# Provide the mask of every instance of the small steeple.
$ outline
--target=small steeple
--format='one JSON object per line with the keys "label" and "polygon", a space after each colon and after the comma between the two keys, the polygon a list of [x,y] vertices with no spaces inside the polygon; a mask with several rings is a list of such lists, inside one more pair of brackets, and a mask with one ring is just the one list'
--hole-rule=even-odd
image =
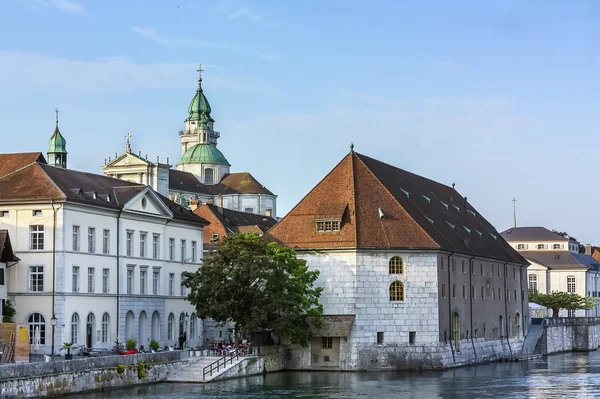
{"label": "small steeple", "polygon": [[196,93],[191,102],[188,109],[189,115],[185,122],[194,121],[199,122],[199,127],[209,129],[210,127],[209,123],[215,122],[210,115],[211,109],[209,102],[203,92],[202,85],[202,76],[201,74],[203,71],[201,63],[198,69],[198,87]]}
{"label": "small steeple", "polygon": [[131,135],[132,134],[128,133],[125,135],[126,139],[126,143],[125,152],[127,153],[131,153],[131,148],[130,141]]}
{"label": "small steeple", "polygon": [[67,158],[66,141],[60,132],[58,124],[59,124],[59,110],[55,108],[56,120],[56,124],[54,132],[49,141],[48,160],[49,164],[55,166],[67,169]]}

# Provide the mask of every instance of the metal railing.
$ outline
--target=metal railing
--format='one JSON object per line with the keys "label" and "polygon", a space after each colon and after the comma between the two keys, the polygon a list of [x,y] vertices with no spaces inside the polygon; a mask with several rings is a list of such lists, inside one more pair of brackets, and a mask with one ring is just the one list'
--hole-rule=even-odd
{"label": "metal railing", "polygon": [[240,356],[237,350],[227,353],[216,361],[203,368],[203,380],[205,380],[208,373],[211,377],[214,371],[218,372],[221,369],[226,367],[228,363],[232,365],[234,360],[238,360]]}

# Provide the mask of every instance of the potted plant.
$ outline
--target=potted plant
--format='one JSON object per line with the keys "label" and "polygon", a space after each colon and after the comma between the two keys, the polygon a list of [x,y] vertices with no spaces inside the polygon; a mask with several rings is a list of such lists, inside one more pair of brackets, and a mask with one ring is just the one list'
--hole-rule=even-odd
{"label": "potted plant", "polygon": [[151,340],[149,345],[150,349],[151,349],[155,352],[157,352],[159,348],[159,344],[155,339]]}
{"label": "potted plant", "polygon": [[70,343],[64,343],[62,348],[60,349],[65,350],[67,350],[67,354],[65,354],[65,360],[72,360],[73,356],[70,352],[70,350],[74,345],[74,343],[72,342]]}

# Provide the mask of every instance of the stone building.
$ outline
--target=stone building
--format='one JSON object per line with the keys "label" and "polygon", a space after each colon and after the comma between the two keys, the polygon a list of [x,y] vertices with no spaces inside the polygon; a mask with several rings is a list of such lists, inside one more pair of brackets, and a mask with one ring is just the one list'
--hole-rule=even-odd
{"label": "stone building", "polygon": [[147,348],[151,339],[157,340],[161,346],[176,345],[178,336],[186,332],[190,346],[199,345],[203,339],[202,322],[195,315],[193,306],[185,299],[187,293],[181,282],[183,272],[193,272],[199,267],[203,254],[203,228],[208,222],[145,185],[67,169],[66,142],[58,130],[58,124],[50,143],[48,158],[56,161],[50,166],[41,153],[0,154],[0,230],[8,230],[12,241],[12,248],[21,261],[6,270],[7,297],[15,302],[17,322],[29,323],[31,335],[36,327],[40,333],[40,348],[43,353],[57,352],[65,341],[96,348],[112,348],[116,340],[123,342],[131,336]]}
{"label": "stone building", "polygon": [[[592,255],[591,246],[585,246],[587,253],[579,253],[582,247],[577,240],[565,234],[561,234],[542,227],[515,227],[501,233],[502,237],[525,258],[531,264],[528,268],[528,282],[529,290],[545,293],[550,293],[554,291],[571,292],[584,296],[600,297],[600,263]],[[561,310],[558,317],[581,317],[585,316],[596,317],[600,315],[600,307],[586,310]]]}
{"label": "stone building", "polygon": [[325,322],[322,329],[316,332],[308,349],[295,349],[290,357],[297,368],[357,370],[449,367],[520,352],[529,321],[526,285],[526,260],[508,245],[490,223],[455,189],[352,151],[279,222],[267,232],[266,237],[297,250],[310,267],[321,272],[317,284],[324,289],[320,301],[324,308]]}
{"label": "stone building", "polygon": [[216,146],[221,133],[214,129],[214,120],[211,115],[212,109],[202,89],[202,78],[199,77],[197,90],[188,108],[188,117],[184,120],[185,128],[179,134],[181,145],[181,157],[177,163],[176,169],[172,169],[168,157],[165,162],[160,162],[159,157],[154,163],[140,153],[136,154],[131,150],[130,137],[128,133],[125,152],[108,160],[102,168],[105,175],[151,186],[155,191],[188,208],[190,201],[215,202],[220,198],[224,208],[274,217],[276,216],[276,196],[247,172],[231,173],[229,162]]}

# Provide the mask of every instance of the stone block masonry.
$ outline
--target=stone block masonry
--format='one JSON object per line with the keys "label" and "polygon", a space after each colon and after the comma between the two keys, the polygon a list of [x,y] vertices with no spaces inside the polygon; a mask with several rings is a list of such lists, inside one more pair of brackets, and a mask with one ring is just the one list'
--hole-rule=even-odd
{"label": "stone block masonry", "polygon": [[538,342],[535,352],[539,353],[548,354],[570,351],[585,351],[596,350],[600,345],[600,318],[576,317],[574,318],[548,318],[543,321],[544,332],[541,338]]}

